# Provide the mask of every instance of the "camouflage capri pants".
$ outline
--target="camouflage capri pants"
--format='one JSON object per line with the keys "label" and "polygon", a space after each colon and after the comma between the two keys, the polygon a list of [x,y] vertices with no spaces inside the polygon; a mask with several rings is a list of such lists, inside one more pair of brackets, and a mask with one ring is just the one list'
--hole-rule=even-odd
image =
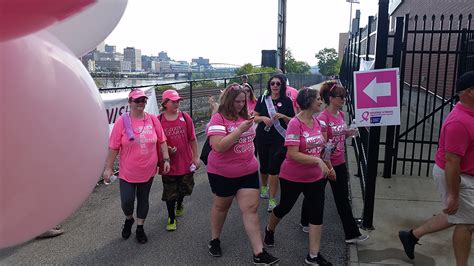
{"label": "camouflage capri pants", "polygon": [[191,195],[193,190],[194,184],[194,179],[193,177],[194,173],[191,173],[179,176],[163,175],[162,174],[163,188],[162,201],[170,201],[177,200],[181,197],[187,196]]}

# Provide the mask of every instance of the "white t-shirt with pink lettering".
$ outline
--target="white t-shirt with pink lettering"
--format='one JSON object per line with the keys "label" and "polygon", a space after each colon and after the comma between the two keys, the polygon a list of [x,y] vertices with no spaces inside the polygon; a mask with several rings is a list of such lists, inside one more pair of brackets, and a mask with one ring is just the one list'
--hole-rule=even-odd
{"label": "white t-shirt with pink lettering", "polygon": [[[226,151],[221,153],[213,150],[209,153],[208,159],[207,172],[223,176],[229,178],[236,178],[251,174],[258,171],[258,164],[254,154],[254,146],[253,141],[255,137],[255,128],[251,127],[248,131],[244,132],[236,143]],[[220,113],[216,113],[211,118],[207,131],[207,136],[225,136],[229,134],[239,126],[246,119],[240,118],[236,121],[229,120],[223,117]]]}
{"label": "white t-shirt with pink lettering", "polygon": [[321,122],[322,132],[327,134],[327,138],[332,140],[332,142],[335,146],[334,150],[331,154],[331,163],[334,167],[345,163],[345,155],[344,157],[345,149],[345,142],[346,136],[347,126],[344,119],[344,113],[341,111],[339,111],[337,116],[335,116],[326,109],[319,114],[318,118]]}
{"label": "white t-shirt with pink lettering", "polygon": [[[316,157],[320,157],[321,153],[324,148],[325,140],[322,134],[320,123],[317,119],[313,117],[313,126],[311,129],[297,117],[293,117],[290,121],[288,125],[285,141],[285,146],[298,146],[300,152],[309,155]],[[282,164],[279,176],[284,179],[294,182],[305,183],[311,183],[319,180],[323,178],[323,173],[318,164],[302,164],[290,158],[287,152],[286,158]]]}
{"label": "white t-shirt with pink lettering", "polygon": [[158,158],[157,144],[166,141],[166,138],[160,123],[155,116],[145,113],[145,119],[137,119],[130,116],[132,127],[134,133],[135,139],[131,142],[125,130],[122,115],[117,119],[112,130],[109,141],[109,149],[119,150],[119,178],[131,183],[141,183],[149,181],[150,178],[156,175]]}
{"label": "white t-shirt with pink lettering", "polygon": [[168,146],[177,148],[177,152],[173,154],[170,152],[170,171],[165,175],[181,176],[190,173],[190,166],[192,163],[192,157],[193,155],[191,145],[191,141],[196,140],[194,125],[192,119],[187,113],[179,112],[178,118],[172,121],[167,120],[164,114],[158,116],[164,131],[167,141]]}
{"label": "white t-shirt with pink lettering", "polygon": [[447,117],[442,126],[439,142],[439,146],[436,155],[435,162],[440,168],[445,169],[446,162],[445,157],[446,152],[452,153],[462,157],[460,165],[460,171],[465,174],[474,175],[474,110],[463,105],[459,101]]}

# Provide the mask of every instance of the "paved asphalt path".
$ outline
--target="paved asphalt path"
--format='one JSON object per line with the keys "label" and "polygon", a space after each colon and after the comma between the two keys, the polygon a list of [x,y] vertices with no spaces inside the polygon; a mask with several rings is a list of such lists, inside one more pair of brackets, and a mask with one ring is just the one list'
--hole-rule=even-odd
{"label": "paved asphalt path", "polygon": [[[196,185],[193,194],[185,199],[185,216],[178,218],[178,231],[168,233],[165,229],[167,217],[166,206],[161,200],[162,188],[161,177],[155,178],[150,198],[151,204],[145,227],[149,242],[141,245],[135,241],[134,226],[131,239],[125,240],[121,239],[121,229],[124,219],[120,206],[118,181],[109,186],[99,184],[80,208],[61,225],[66,233],[53,239],[33,240],[19,246],[0,250],[0,265],[20,264],[24,265],[39,264],[148,264],[171,265],[252,265],[252,251],[242,223],[238,206],[235,201],[228,215],[221,238],[223,256],[219,258],[211,257],[208,253],[207,243],[210,238],[210,211],[212,196],[205,171],[202,167],[195,176]],[[273,254],[281,259],[280,265],[302,265],[308,250],[308,235],[302,232],[299,226],[300,211],[303,196],[301,195],[293,210],[279,223],[275,237],[275,247],[267,249]],[[335,265],[345,265],[347,260],[347,250],[342,229],[332,196],[330,186],[327,186],[321,253]],[[263,230],[269,215],[266,211],[267,200],[261,200],[259,209],[260,223]]]}

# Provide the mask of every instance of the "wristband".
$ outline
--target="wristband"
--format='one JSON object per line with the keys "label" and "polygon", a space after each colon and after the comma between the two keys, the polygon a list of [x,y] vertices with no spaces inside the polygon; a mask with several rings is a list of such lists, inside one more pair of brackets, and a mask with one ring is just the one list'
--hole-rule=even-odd
{"label": "wristband", "polygon": [[170,162],[170,158],[165,158],[164,157],[163,162],[168,162],[169,163]]}

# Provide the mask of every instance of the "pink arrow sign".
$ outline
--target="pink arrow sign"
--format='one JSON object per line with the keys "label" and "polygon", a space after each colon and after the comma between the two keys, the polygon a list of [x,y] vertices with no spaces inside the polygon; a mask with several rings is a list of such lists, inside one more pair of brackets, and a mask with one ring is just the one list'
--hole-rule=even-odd
{"label": "pink arrow sign", "polygon": [[356,94],[356,101],[357,105],[356,108],[369,108],[390,107],[394,107],[398,105],[397,96],[397,69],[385,69],[381,70],[375,70],[363,72],[354,72],[355,81],[354,79]]}

